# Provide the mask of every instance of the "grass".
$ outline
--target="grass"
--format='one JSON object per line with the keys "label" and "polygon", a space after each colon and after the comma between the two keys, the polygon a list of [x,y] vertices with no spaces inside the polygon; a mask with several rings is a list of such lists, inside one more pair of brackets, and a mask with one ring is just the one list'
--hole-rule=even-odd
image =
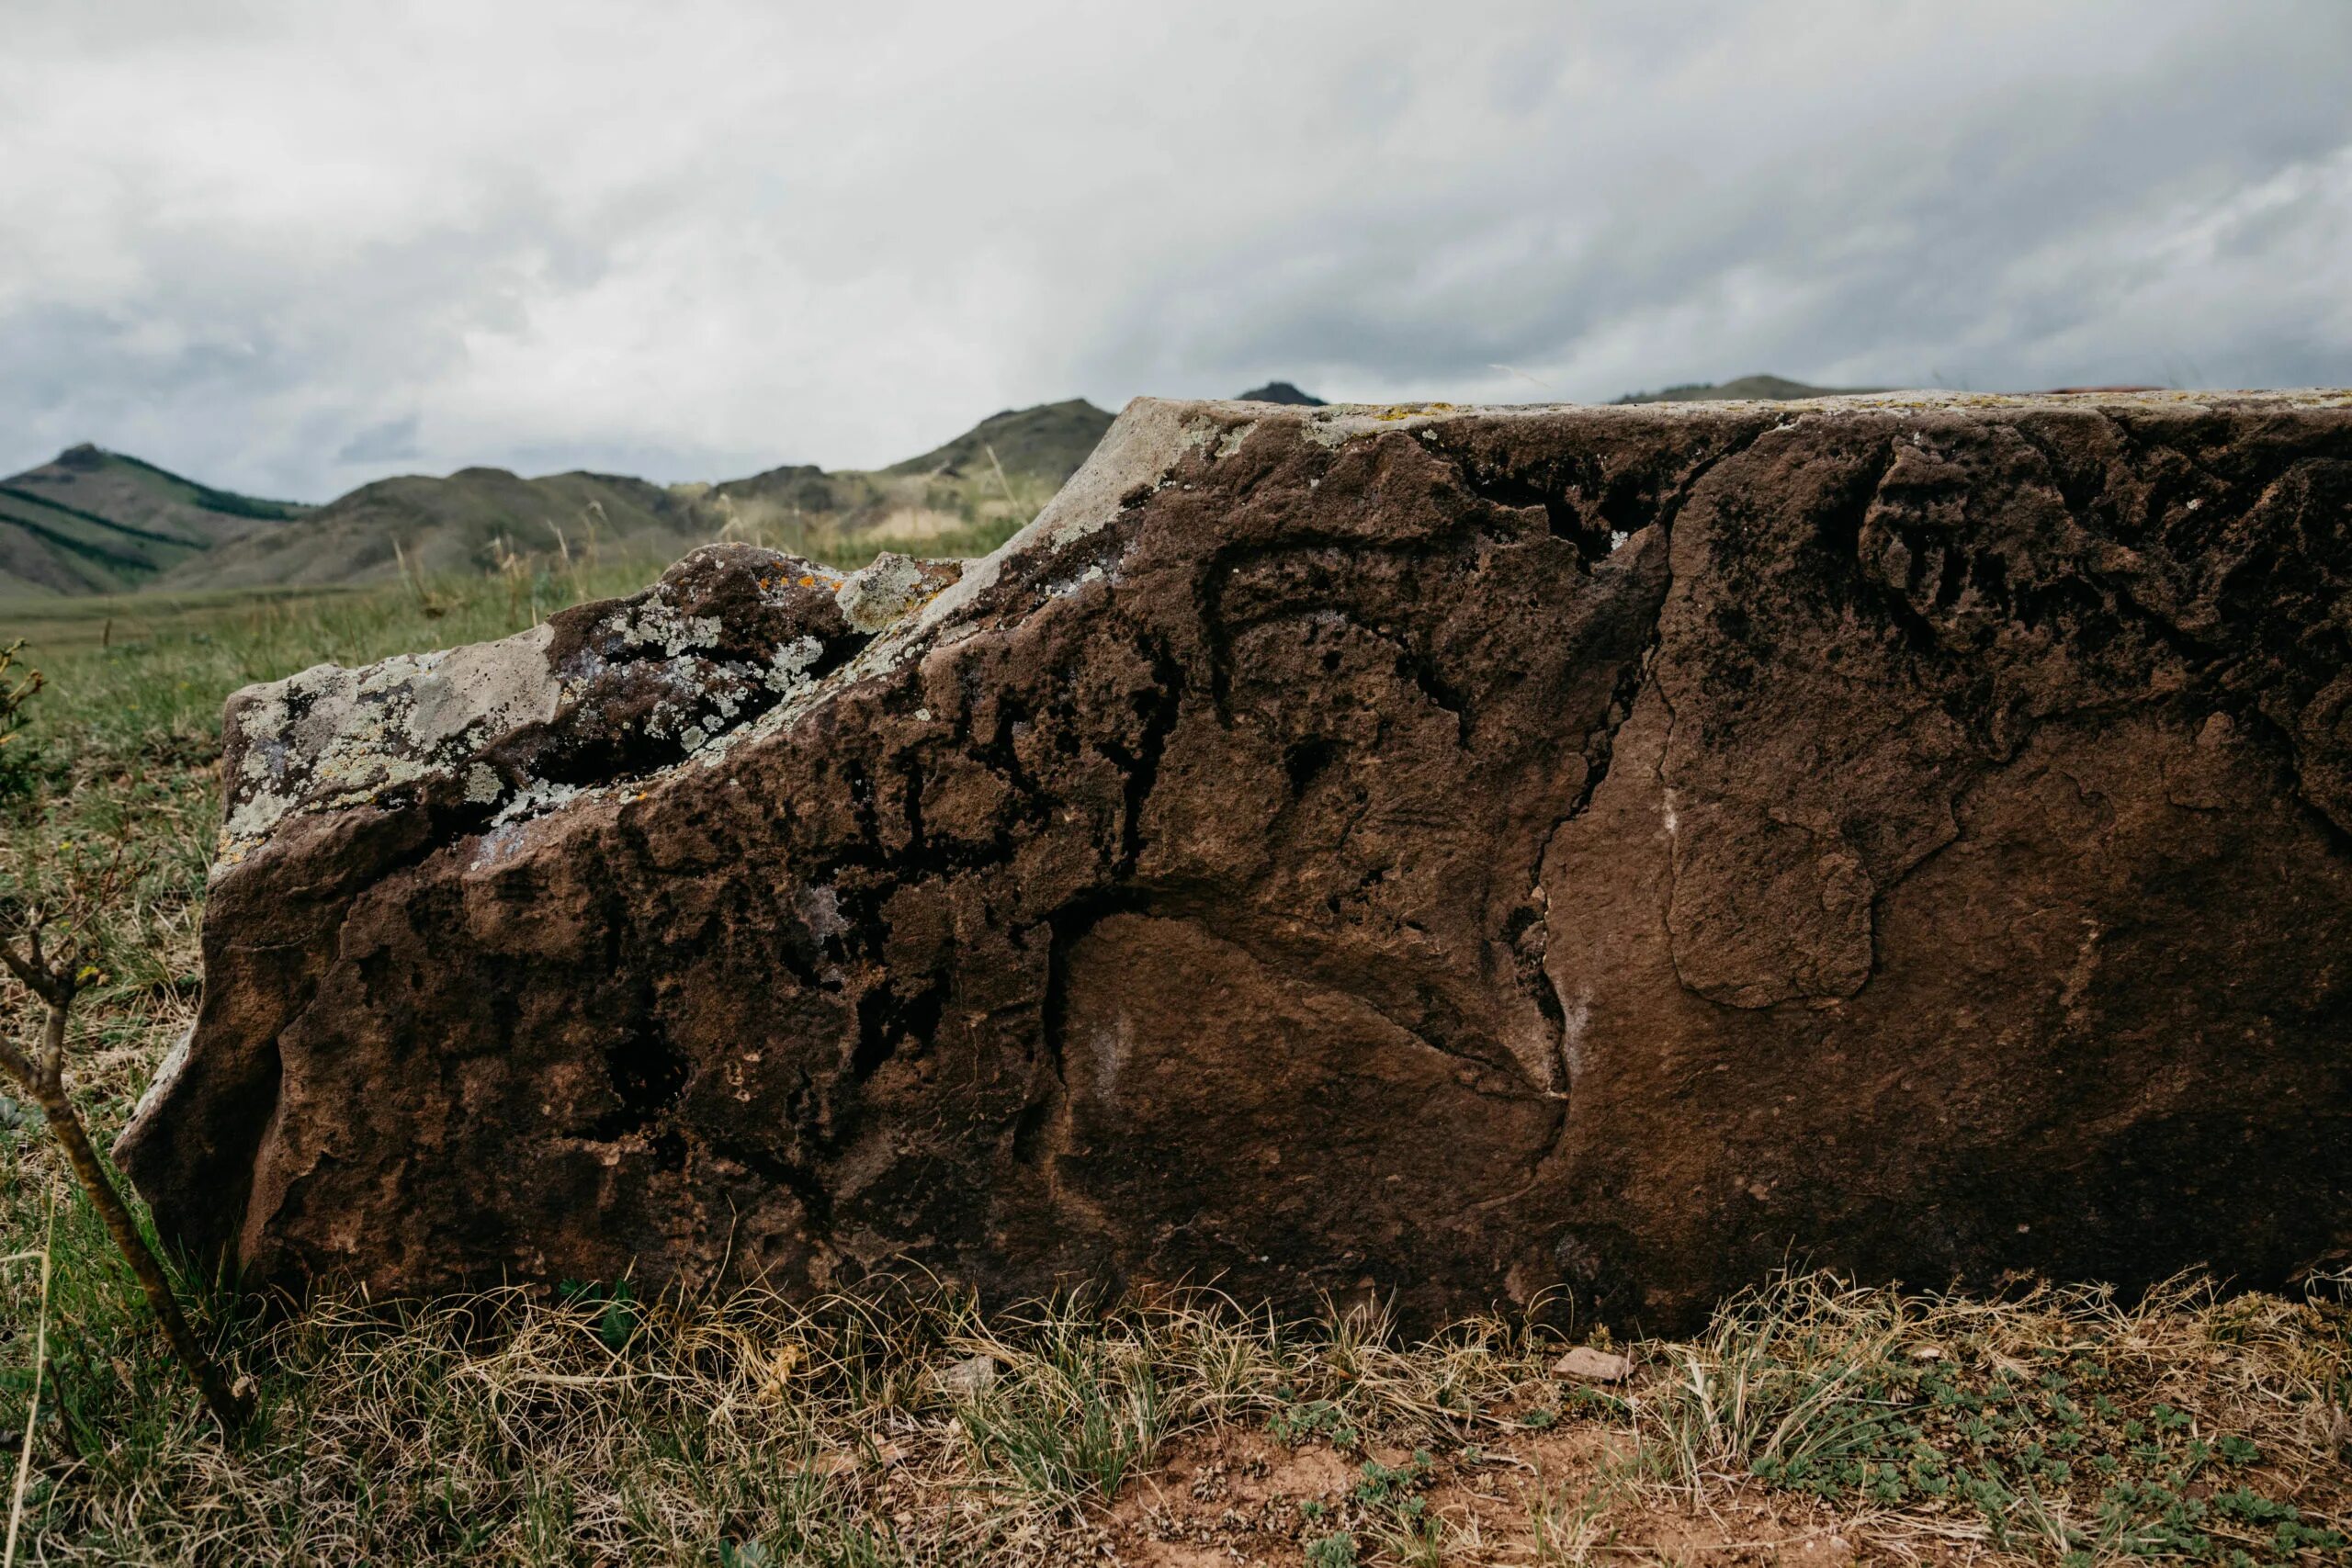
{"label": "grass", "polygon": [[2307,1517],[2292,1499],[2338,1489],[2352,1427],[2346,1409],[2345,1311],[2341,1279],[2319,1281],[2312,1301],[2221,1296],[2207,1280],[2178,1280],[2126,1309],[2105,1291],[2036,1286],[1998,1303],[1907,1296],[1789,1280],[1724,1308],[1702,1340],[1660,1349],[1671,1376],[1640,1413],[1654,1473],[1696,1495],[1744,1476],[1846,1506],[1915,1515],[1940,1531],[2084,1563],[2129,1556],[2232,1563],[2346,1551],[2342,1523]]}
{"label": "grass", "polygon": [[[142,1313],[137,1289],[29,1116],[0,1104],[0,1450],[28,1464],[20,1562],[915,1564],[1254,1559],[1307,1565],[1771,1561],[1826,1543],[1879,1561],[2253,1563],[2346,1562],[2352,1524],[2352,1316],[2341,1278],[2314,1279],[2304,1297],[2231,1296],[2191,1280],[2130,1304],[2095,1289],[2022,1285],[1996,1302],[1869,1290],[1800,1275],[1725,1305],[1698,1338],[1631,1343],[1633,1379],[1603,1390],[1554,1376],[1562,1339],[1523,1323],[1477,1319],[1408,1343],[1374,1314],[1283,1324],[1207,1294],[1128,1303],[978,1303],[951,1289],[798,1303],[756,1292],[681,1299],[597,1280],[430,1302],[254,1302],[205,1278],[180,1279],[200,1334],[254,1386],[261,1415],[233,1446],[217,1437]],[[27,635],[50,681],[8,753],[18,793],[0,802],[1,877],[130,841],[139,874],[100,930],[99,974],[78,1012],[75,1089],[97,1134],[109,1137],[195,1005],[204,874],[218,814],[218,710],[228,690],[305,667],[506,634],[578,597],[631,588],[650,573],[619,568],[352,592],[49,603],[0,636]],[[31,1012],[12,990],[0,1027],[28,1029]]]}

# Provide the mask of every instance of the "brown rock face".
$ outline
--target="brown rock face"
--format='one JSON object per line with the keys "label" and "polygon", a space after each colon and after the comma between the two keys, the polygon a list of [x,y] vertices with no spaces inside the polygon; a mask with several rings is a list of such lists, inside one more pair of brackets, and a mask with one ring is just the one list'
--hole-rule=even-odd
{"label": "brown rock face", "polygon": [[965,570],[889,559],[853,579],[744,547],[702,550],[639,599],[581,608],[510,642],[254,688],[230,705],[232,807],[206,923],[207,995],[189,1048],[163,1073],[120,1152],[167,1231],[281,1283],[343,1275],[393,1292],[510,1277],[765,1278],[813,1289],[911,1263],[1007,1295],[1082,1280],[1207,1281],[1289,1306],[1379,1291],[1419,1320],[1565,1288],[1614,1316],[1668,1329],[1791,1258],[1931,1286],[2019,1269],[2137,1284],[2190,1264],[2274,1280],[2352,1235],[2352,397],[2164,395],[2092,400],[1900,399],[1502,412],[1138,403],[1030,531]]}

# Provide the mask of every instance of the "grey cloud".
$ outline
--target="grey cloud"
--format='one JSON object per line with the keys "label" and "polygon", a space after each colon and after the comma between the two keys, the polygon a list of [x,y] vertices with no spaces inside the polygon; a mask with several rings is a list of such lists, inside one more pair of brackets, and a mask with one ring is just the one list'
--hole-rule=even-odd
{"label": "grey cloud", "polygon": [[1101,9],[1089,6],[931,6],[875,20],[729,0],[365,7],[157,6],[152,18],[35,0],[0,72],[0,468],[88,438],[224,484],[316,499],[395,469],[598,468],[665,480],[741,474],[782,462],[876,463],[922,449],[994,409],[1071,396],[1227,393],[1279,376],[1329,396],[1585,397],[1767,369],[1814,379],[2015,387],[2140,379],[2301,385],[2352,381],[2351,9],[2327,0],[2236,8],[2187,3],[1564,6],[1497,0],[1464,28],[1412,4]]}
{"label": "grey cloud", "polygon": [[375,464],[413,460],[421,451],[417,442],[418,416],[412,414],[362,429],[336,452],[335,460],[343,464]]}
{"label": "grey cloud", "polygon": [[[1925,123],[1859,124],[1831,143],[1702,187],[1617,180],[1582,166],[1556,116],[1533,127],[1529,155],[1504,168],[1472,169],[1442,203],[1411,211],[1385,206],[1375,186],[1351,210],[1323,210],[1261,242],[1257,265],[1231,269],[1212,256],[1149,280],[1104,348],[1100,369],[1143,360],[1167,378],[1216,382],[1236,367],[1286,355],[1367,390],[1447,391],[1493,362],[1551,366],[1583,396],[1764,367],[1849,379],[1913,381],[1940,364],[1985,386],[2143,378],[2194,344],[2201,360],[2242,381],[2341,380],[2352,373],[2352,345],[2309,312],[2352,280],[2341,257],[2297,276],[2289,241],[2342,227],[2348,192],[2341,186],[2228,224],[2228,242],[2282,276],[2213,297],[2156,337],[2147,321],[2116,314],[2115,290],[2163,276],[2165,264],[2143,253],[2169,208],[2223,209],[2233,194],[2283,169],[2326,165],[2352,138],[2352,117],[2325,84],[2347,51],[2284,27],[2259,48],[2242,36],[2195,36],[2096,96],[2059,80],[1991,96],[1971,117]],[[1595,336],[1651,315],[1698,306],[1746,278],[1767,301],[1687,344],[1663,329],[1634,341],[1634,359],[1586,354]],[[1275,278],[1274,257],[1318,254],[1317,265],[1279,288],[1236,290],[1232,276]],[[1482,248],[1490,257],[1460,286],[1422,286],[1416,278]],[[2101,243],[2097,266],[2062,267],[2044,247]],[[1335,231],[1377,236],[1358,248],[1317,247],[1314,236]],[[1625,143],[1675,147],[1674,129],[1641,127]],[[2317,30],[2345,39],[2340,15]],[[1578,212],[1598,221],[1548,226]]]}

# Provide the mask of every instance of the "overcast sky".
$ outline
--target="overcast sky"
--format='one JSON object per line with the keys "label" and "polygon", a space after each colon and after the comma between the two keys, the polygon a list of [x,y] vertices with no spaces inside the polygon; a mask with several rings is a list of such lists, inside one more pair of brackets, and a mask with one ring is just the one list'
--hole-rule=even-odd
{"label": "overcast sky", "polygon": [[1778,4],[978,3],[925,6],[589,0],[249,4],[0,1],[0,473],[89,439],[223,486],[317,501],[379,475],[492,463],[534,473],[580,466],[670,479],[729,477],[794,460],[855,467],[911,456],[998,409],[1082,395],[1112,409],[1136,394],[1226,395],[1280,376],[1332,399],[1603,400],[1630,389],[1767,370],[1820,382],[2009,389],[2115,382],[2229,386],[2352,383],[2352,4],[2346,0]]}

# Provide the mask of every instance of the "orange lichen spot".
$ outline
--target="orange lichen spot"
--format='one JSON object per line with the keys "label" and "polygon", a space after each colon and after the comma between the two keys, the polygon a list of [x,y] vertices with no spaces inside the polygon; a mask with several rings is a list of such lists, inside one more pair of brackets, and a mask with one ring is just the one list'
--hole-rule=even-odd
{"label": "orange lichen spot", "polygon": [[814,586],[816,580],[812,575],[803,575],[798,581],[798,586],[805,587]]}

